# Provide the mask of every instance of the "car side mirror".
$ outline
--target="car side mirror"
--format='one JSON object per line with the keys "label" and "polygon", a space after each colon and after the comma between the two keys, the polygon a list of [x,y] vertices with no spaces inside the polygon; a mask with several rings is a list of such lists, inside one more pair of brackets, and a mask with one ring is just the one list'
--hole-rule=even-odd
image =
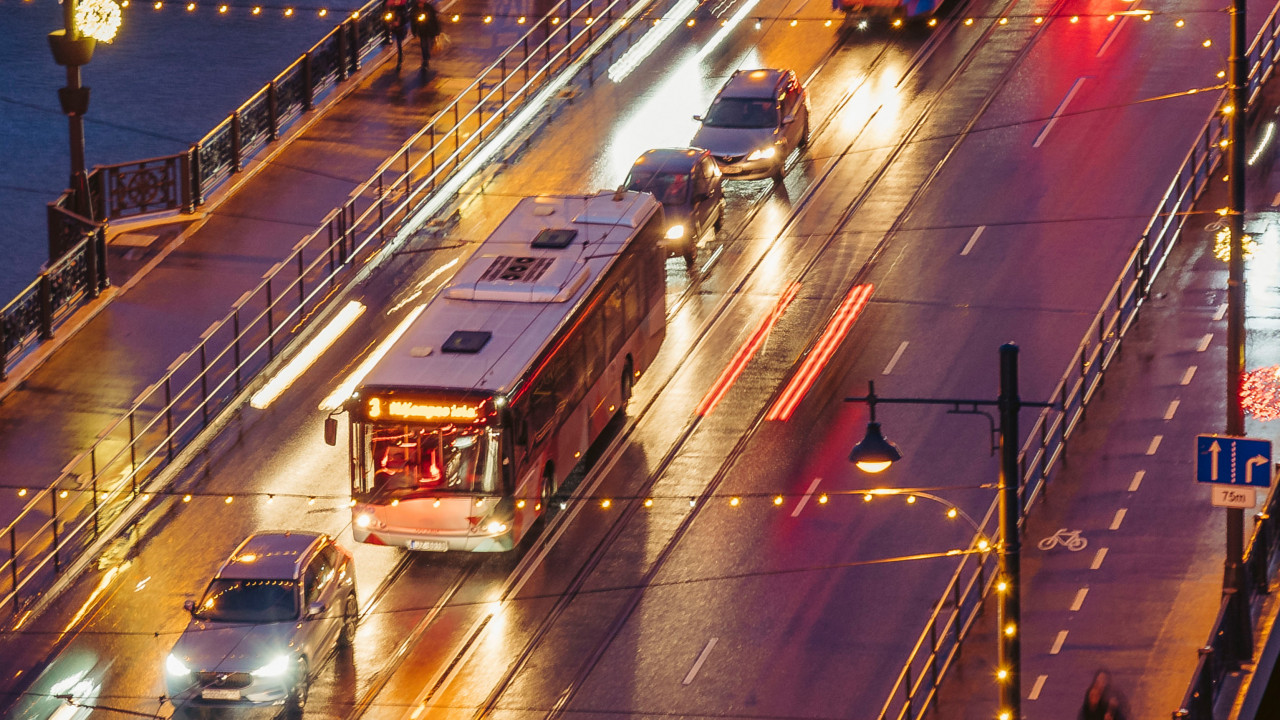
{"label": "car side mirror", "polygon": [[324,440],[327,445],[336,446],[338,425],[337,419],[333,417],[327,417],[324,422]]}
{"label": "car side mirror", "polygon": [[693,120],[697,121],[698,122],[702,122],[703,120],[704,119],[702,115],[693,115]]}
{"label": "car side mirror", "polygon": [[795,121],[796,117],[795,118],[795,113],[791,113],[786,116],[783,120],[783,124],[790,124]]}
{"label": "car side mirror", "polygon": [[193,615],[195,611],[196,605],[194,600],[186,600],[183,604],[183,608],[189,613]]}
{"label": "car side mirror", "polygon": [[306,618],[313,618],[324,613],[327,608],[324,602],[313,602],[307,607]]}

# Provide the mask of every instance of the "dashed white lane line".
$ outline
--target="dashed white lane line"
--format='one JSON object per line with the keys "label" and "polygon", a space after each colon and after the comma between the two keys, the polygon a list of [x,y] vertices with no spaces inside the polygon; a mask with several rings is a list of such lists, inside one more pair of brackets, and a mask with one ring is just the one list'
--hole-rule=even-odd
{"label": "dashed white lane line", "polygon": [[1040,147],[1049,133],[1056,124],[1077,92],[1079,91],[1086,77],[1078,77],[1063,99],[1059,104],[1052,114],[1051,117],[1034,141],[1032,147],[1036,148]]}
{"label": "dashed white lane line", "polygon": [[718,637],[712,637],[702,651],[682,682],[683,686],[691,684],[712,650],[718,641]]}
{"label": "dashed white lane line", "polygon": [[1146,452],[1147,456],[1154,455],[1157,451],[1162,440],[1163,435],[1155,435],[1152,440]]}
{"label": "dashed white lane line", "polygon": [[1213,334],[1208,332],[1201,340],[1197,346],[1197,352],[1205,352],[1209,347],[1213,339]]}
{"label": "dashed white lane line", "polygon": [[883,375],[889,375],[902,356],[910,342],[904,340],[899,346],[890,360],[882,372]]}
{"label": "dashed white lane line", "polygon": [[821,481],[820,477],[813,478],[814,479],[806,492],[791,514],[793,518],[798,516],[806,505],[814,492]]}
{"label": "dashed white lane line", "polygon": [[985,229],[985,226],[978,226],[974,231],[966,244],[960,253],[961,256],[969,255],[979,237]]}
{"label": "dashed white lane line", "polygon": [[1064,630],[1059,632],[1049,652],[1050,655],[1054,655],[1059,654],[1068,634],[1068,631]]}
{"label": "dashed white lane line", "polygon": [[1127,513],[1127,508],[1119,508],[1116,512],[1109,529],[1114,531],[1119,529]]}
{"label": "dashed white lane line", "polygon": [[1218,308],[1214,316],[1214,321],[1221,321],[1223,320],[1228,309],[1228,304],[1223,302]]}
{"label": "dashed white lane line", "polygon": [[1090,569],[1095,570],[1100,568],[1107,553],[1108,549],[1104,547],[1098,550],[1091,564]]}
{"label": "dashed white lane line", "polygon": [[1080,610],[1083,604],[1085,598],[1088,592],[1088,587],[1079,589],[1070,608],[1073,613]]}
{"label": "dashed white lane line", "polygon": [[1190,384],[1197,370],[1197,366],[1192,365],[1186,370],[1180,382],[1181,385],[1185,386]]}
{"label": "dashed white lane line", "polygon": [[1164,421],[1172,420],[1180,404],[1179,400],[1176,399],[1171,401],[1164,415]]}
{"label": "dashed white lane line", "polygon": [[1037,700],[1044,685],[1048,675],[1039,675],[1036,680],[1031,691],[1028,696],[1028,700]]}
{"label": "dashed white lane line", "polygon": [[1129,486],[1128,491],[1131,492],[1136,492],[1139,488],[1145,476],[1145,470],[1139,470],[1135,472],[1134,477]]}

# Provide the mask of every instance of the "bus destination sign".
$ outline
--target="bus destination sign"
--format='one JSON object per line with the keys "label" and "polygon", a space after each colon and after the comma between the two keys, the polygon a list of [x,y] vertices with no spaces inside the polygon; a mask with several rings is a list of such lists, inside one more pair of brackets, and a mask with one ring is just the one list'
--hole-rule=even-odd
{"label": "bus destination sign", "polygon": [[481,413],[484,403],[472,404],[450,403],[446,401],[409,400],[405,399],[388,399],[374,397],[368,399],[366,405],[367,417],[372,420],[399,420],[415,422],[432,422],[449,421],[473,423],[481,419]]}

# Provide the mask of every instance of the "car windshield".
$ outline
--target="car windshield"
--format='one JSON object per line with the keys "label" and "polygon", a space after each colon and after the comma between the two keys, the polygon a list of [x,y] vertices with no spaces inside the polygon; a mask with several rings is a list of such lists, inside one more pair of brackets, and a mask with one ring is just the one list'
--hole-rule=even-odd
{"label": "car windshield", "polygon": [[775,102],[768,100],[733,98],[716,98],[703,120],[704,126],[731,128],[772,128],[778,125],[778,112]]}
{"label": "car windshield", "polygon": [[225,579],[213,579],[194,612],[196,619],[220,622],[265,623],[288,621],[298,618],[296,580],[259,579],[249,580]]}
{"label": "car windshield", "polygon": [[661,202],[665,204],[681,204],[687,201],[689,193],[689,184],[686,173],[666,172],[654,169],[634,169],[628,179],[627,190],[647,192],[651,193]]}

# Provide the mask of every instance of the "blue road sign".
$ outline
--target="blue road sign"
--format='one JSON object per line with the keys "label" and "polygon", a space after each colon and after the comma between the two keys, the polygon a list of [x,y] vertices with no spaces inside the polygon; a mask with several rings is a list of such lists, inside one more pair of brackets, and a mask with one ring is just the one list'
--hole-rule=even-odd
{"label": "blue road sign", "polygon": [[1271,486],[1271,442],[1267,440],[1199,434],[1197,438],[1197,482],[1246,486],[1267,487]]}

